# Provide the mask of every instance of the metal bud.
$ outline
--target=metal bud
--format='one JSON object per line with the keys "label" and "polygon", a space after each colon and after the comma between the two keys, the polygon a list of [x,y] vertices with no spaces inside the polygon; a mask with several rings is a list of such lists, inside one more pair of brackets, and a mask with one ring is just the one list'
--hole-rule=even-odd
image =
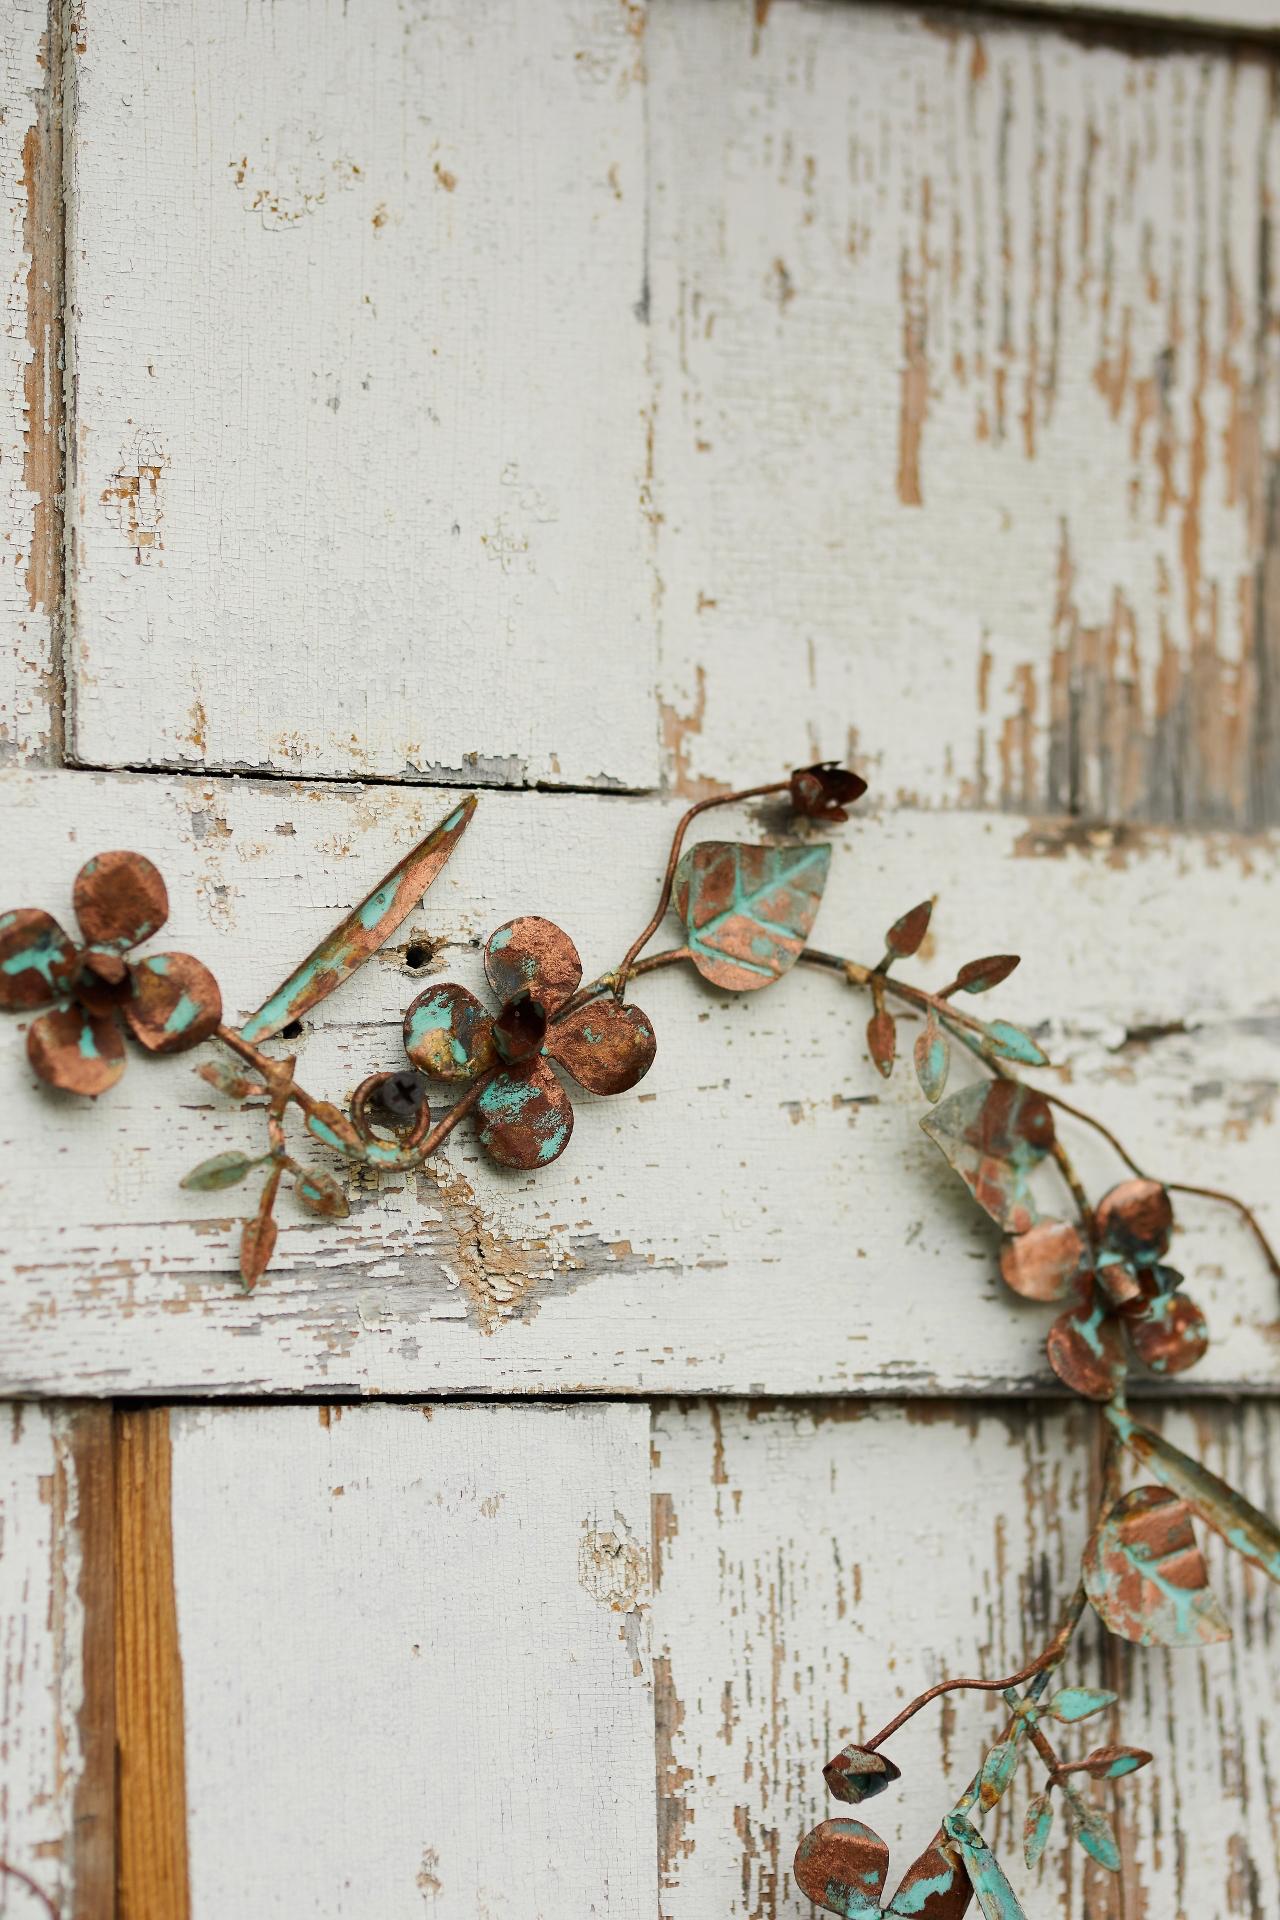
{"label": "metal bud", "polygon": [[794,812],[813,818],[842,823],[848,818],[845,808],[865,794],[867,784],[860,776],[832,761],[793,771],[790,782],[791,802]]}
{"label": "metal bud", "polygon": [[823,1771],[827,1787],[834,1797],[847,1803],[856,1804],[881,1792],[893,1781],[900,1777],[900,1770],[883,1754],[855,1745],[848,1745],[827,1763]]}

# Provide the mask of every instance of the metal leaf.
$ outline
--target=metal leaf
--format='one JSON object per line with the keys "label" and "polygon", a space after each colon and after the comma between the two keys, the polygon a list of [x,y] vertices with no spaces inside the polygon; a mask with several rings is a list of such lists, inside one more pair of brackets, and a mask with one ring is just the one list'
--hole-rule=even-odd
{"label": "metal leaf", "polygon": [[330,1102],[316,1102],[306,1113],[306,1126],[316,1139],[337,1151],[358,1158],[365,1157],[365,1145],[358,1131],[344,1113]]}
{"label": "metal leaf", "polygon": [[1074,1391],[1096,1401],[1110,1400],[1119,1390],[1128,1372],[1123,1341],[1118,1321],[1102,1301],[1094,1300],[1056,1319],[1045,1342],[1052,1370]]}
{"label": "metal leaf", "polygon": [[880,1793],[892,1782],[901,1777],[899,1769],[886,1755],[852,1744],[843,1748],[824,1766],[823,1777],[832,1796],[847,1804],[857,1804]]}
{"label": "metal leaf", "polygon": [[456,983],[446,982],[428,987],[407,1008],[403,1025],[405,1050],[411,1062],[432,1079],[448,1083],[468,1082],[497,1063],[492,1016],[472,993]]}
{"label": "metal leaf", "polygon": [[167,890],[160,873],[148,859],[138,853],[119,851],[97,855],[81,868],[72,887],[76,915],[85,941],[120,953],[148,938],[164,924],[168,914]]}
{"label": "metal leaf", "polygon": [[951,1814],[944,1821],[944,1829],[961,1847],[965,1867],[986,1920],[1026,1920],[1023,1911],[998,1862],[975,1827],[963,1815]]}
{"label": "metal leaf", "polygon": [[982,1034],[988,1049],[998,1057],[1028,1066],[1048,1065],[1048,1057],[1025,1032],[1008,1022],[997,1020],[983,1025]]}
{"label": "metal leaf", "polygon": [[1079,1284],[1085,1248],[1081,1233],[1072,1223],[1059,1220],[1044,1220],[1023,1233],[1007,1239],[1002,1249],[1000,1261],[1002,1275],[1011,1289],[1023,1297],[1044,1302],[1063,1300],[1071,1296]]}
{"label": "metal leaf", "polygon": [[1102,1197],[1096,1209],[1096,1221],[1099,1237],[1108,1249],[1142,1267],[1158,1261],[1168,1249],[1173,1222],[1172,1204],[1167,1190],[1157,1181],[1139,1178],[1121,1182]]}
{"label": "metal leaf", "polygon": [[1125,1445],[1167,1487],[1186,1501],[1198,1516],[1222,1535],[1230,1546],[1274,1580],[1280,1581],[1280,1529],[1219,1477],[1184,1454],[1162,1436],[1136,1423],[1124,1408],[1108,1407],[1105,1415]]}
{"label": "metal leaf", "polygon": [[72,984],[79,961],[78,949],[55,920],[42,910],[22,909],[0,915],[0,1007],[13,1011],[39,1006],[64,996]]}
{"label": "metal leaf", "polygon": [[973,1897],[973,1885],[963,1867],[958,1848],[939,1833],[932,1844],[909,1868],[885,1912],[896,1920],[961,1920]]}
{"label": "metal leaf", "polygon": [[1121,1856],[1110,1821],[1102,1811],[1085,1800],[1070,1781],[1063,1781],[1060,1785],[1068,1804],[1073,1837],[1107,1872],[1120,1873]]}
{"label": "metal leaf", "polygon": [[911,957],[917,952],[923,941],[929,925],[934,901],[930,899],[921,903],[899,918],[888,931],[886,938],[886,949],[897,958]]}
{"label": "metal leaf", "polygon": [[1091,1778],[1106,1779],[1121,1778],[1149,1764],[1154,1756],[1148,1751],[1121,1745],[1111,1745],[1093,1751],[1083,1759],[1065,1764],[1056,1769],[1053,1776],[1054,1782],[1060,1782],[1066,1775],[1083,1774]]}
{"label": "metal leaf", "polygon": [[1112,1691],[1082,1688],[1063,1688],[1055,1693],[1042,1711],[1061,1723],[1075,1724],[1115,1704],[1119,1696]]}
{"label": "metal leaf", "polygon": [[925,1096],[931,1103],[936,1103],[944,1092],[950,1064],[950,1045],[948,1037],[936,1024],[931,1014],[925,1027],[916,1040],[914,1050],[914,1063],[918,1081]]}
{"label": "metal leaf", "polygon": [[195,1070],[206,1082],[230,1098],[244,1099],[267,1094],[267,1089],[262,1082],[247,1078],[228,1061],[218,1059],[204,1063]]}
{"label": "metal leaf", "polygon": [[610,997],[583,1005],[549,1028],[543,1050],[589,1092],[604,1095],[627,1091],[645,1077],[656,1055],[656,1040],[646,1016],[634,1005],[622,1005]]}
{"label": "metal leaf", "polygon": [[896,1053],[896,1024],[893,1016],[885,1008],[879,1008],[872,1016],[867,1028],[867,1046],[873,1062],[882,1076],[887,1079],[891,1075]]}
{"label": "metal leaf", "polygon": [[1047,1792],[1035,1796],[1029,1803],[1024,1826],[1024,1857],[1028,1869],[1034,1869],[1041,1859],[1050,1836],[1054,1815],[1054,1808],[1051,1795]]}
{"label": "metal leaf", "polygon": [[351,1209],[346,1197],[338,1183],[329,1173],[315,1168],[304,1168],[295,1173],[294,1190],[296,1198],[311,1211],[328,1218],[347,1218]]}
{"label": "metal leaf", "polygon": [[114,1019],[96,1015],[74,1004],[41,1014],[32,1022],[27,1035],[28,1060],[39,1077],[58,1089],[95,1097],[114,1085],[123,1075],[126,1063],[124,1041]]}
{"label": "metal leaf", "polygon": [[675,907],[687,930],[690,953],[699,971],[713,984],[731,990],[750,990],[768,985],[794,965],[812,927],[828,875],[831,852],[830,845],[769,847],[705,841],[685,854],[677,867],[674,889]]}
{"label": "metal leaf", "polygon": [[550,920],[537,916],[521,916],[496,929],[486,945],[484,962],[487,979],[502,1004],[526,989],[548,1016],[563,1004],[581,983],[582,967],[572,939]]}
{"label": "metal leaf", "polygon": [[128,967],[133,989],[131,998],[121,1004],[121,1013],[135,1040],[154,1054],[186,1051],[210,1037],[222,1020],[221,994],[215,977],[201,962],[189,955],[177,953],[150,956]]}
{"label": "metal leaf", "polygon": [[982,1808],[986,1810],[995,1805],[1011,1783],[1016,1772],[1019,1755],[1016,1743],[1012,1740],[1002,1742],[992,1747],[985,1756],[979,1778],[979,1797]]}
{"label": "metal leaf", "polygon": [[1191,1528],[1191,1507],[1163,1487],[1139,1487],[1119,1500],[1092,1536],[1084,1552],[1084,1588],[1104,1626],[1121,1639],[1146,1647],[1206,1647],[1231,1638],[1231,1628],[1209,1588],[1209,1576]]}
{"label": "metal leaf", "polygon": [[969,994],[977,994],[985,992],[997,985],[1010,975],[1020,963],[1020,955],[1002,954],[972,961],[961,968],[948,992],[963,991]]}
{"label": "metal leaf", "polygon": [[843,1818],[824,1822],[803,1838],[794,1859],[795,1880],[803,1893],[817,1905],[848,1920],[880,1920],[880,1894],[888,1868],[889,1849],[876,1833],[856,1820]]}
{"label": "metal leaf", "polygon": [[566,1149],[572,1131],[573,1113],[569,1097],[547,1062],[539,1057],[527,1066],[498,1073],[486,1086],[474,1108],[477,1136],[487,1153],[500,1165],[526,1170],[550,1164]]}
{"label": "metal leaf", "polygon": [[272,1216],[259,1214],[243,1224],[239,1254],[240,1273],[247,1288],[252,1288],[265,1271],[274,1251],[278,1232],[277,1224]]}
{"label": "metal leaf", "polygon": [[214,1156],[198,1164],[179,1184],[185,1189],[195,1191],[217,1191],[239,1184],[260,1161],[235,1151],[229,1151]]}
{"label": "metal leaf", "polygon": [[467,795],[424,840],[403,857],[363,902],[349,913],[241,1029],[241,1038],[257,1043],[274,1035],[323,1000],[356,971],[411,912],[447,862],[476,809],[477,796]]}
{"label": "metal leaf", "polygon": [[989,1083],[979,1083],[949,1097],[919,1121],[969,1187],[975,1198],[1006,1230],[1021,1234],[1034,1224],[1037,1216],[1026,1182],[1029,1174],[1051,1148],[1054,1137],[1052,1112],[1043,1095],[1019,1082],[1000,1079]]}
{"label": "metal leaf", "polygon": [[[1125,1311],[1124,1320],[1131,1347],[1138,1358],[1154,1373],[1166,1375],[1183,1371],[1195,1365],[1207,1353],[1209,1342],[1208,1328],[1203,1312],[1195,1302],[1181,1293],[1159,1291],[1137,1308]],[[1171,1271],[1157,1267],[1156,1273]]]}

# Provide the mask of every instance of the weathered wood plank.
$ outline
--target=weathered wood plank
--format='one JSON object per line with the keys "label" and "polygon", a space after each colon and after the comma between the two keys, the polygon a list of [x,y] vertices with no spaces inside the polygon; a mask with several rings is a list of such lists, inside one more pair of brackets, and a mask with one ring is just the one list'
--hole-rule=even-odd
{"label": "weathered wood plank", "polygon": [[[996,1274],[994,1232],[917,1127],[925,1106],[908,1072],[882,1083],[865,1056],[866,1002],[829,976],[799,970],[761,996],[722,996],[676,970],[639,982],[660,1050],[642,1086],[608,1101],[575,1094],[576,1134],[563,1158],[533,1177],[495,1171],[462,1127],[440,1176],[353,1183],[351,1219],[327,1224],[284,1200],[277,1264],[250,1298],[235,1277],[236,1224],[249,1189],[197,1196],[177,1184],[196,1162],[225,1148],[259,1149],[261,1124],[195,1078],[195,1057],[133,1058],[123,1082],[95,1104],[49,1092],[28,1069],[19,1022],[4,1021],[0,1068],[3,1355],[9,1391],[132,1393],[655,1390],[1024,1391],[1049,1381],[1041,1345],[1050,1312],[1014,1300]],[[1160,834],[1065,847],[1009,818],[892,812],[841,829],[816,936],[826,947],[874,961],[884,929],[908,904],[937,890],[934,948],[914,977],[940,987],[960,958],[1025,945],[1027,958],[991,1008],[1042,1033],[1067,1093],[1116,1127],[1142,1162],[1169,1177],[1232,1187],[1271,1218],[1274,1191],[1273,1104],[1280,1076],[1271,955],[1280,943],[1274,843]],[[40,904],[67,920],[73,872],[92,851],[131,844],[153,857],[169,881],[172,915],[157,944],[199,954],[217,973],[231,1017],[246,1015],[444,809],[443,792],[13,770],[2,778],[7,904]],[[401,1013],[426,979],[458,978],[484,994],[479,945],[515,912],[542,911],[572,933],[590,973],[615,963],[649,911],[679,803],[605,796],[486,794],[452,862],[388,951],[321,1007],[296,1045],[304,1085],[343,1100],[363,1076],[402,1060]],[[1209,1316],[1214,1345],[1195,1383],[1265,1390],[1277,1381],[1275,1284],[1233,1215],[1185,1200],[1174,1257]],[[1109,1149],[1071,1134],[1095,1195],[1120,1175]],[[713,831],[758,836],[761,822],[740,814]],[[425,972],[406,969],[409,946],[434,947]]]}
{"label": "weathered wood plank", "polygon": [[74,487],[74,754],[93,763],[145,763],[589,785],[650,786],[658,768],[646,485],[644,105],[636,7],[566,8],[556,0],[418,9],[398,5],[146,5],[128,19],[92,0],[77,12],[70,303],[77,395]]}
{"label": "weathered wood plank", "polygon": [[61,62],[58,30],[50,36],[48,0],[11,0],[0,16],[0,387],[0,760],[56,758],[62,727],[58,626],[62,579],[62,201]]}
{"label": "weathered wood plank", "polygon": [[[86,1623],[92,1636],[101,1617],[97,1604],[102,1553],[96,1513],[82,1511],[82,1496],[91,1490],[93,1475],[84,1471],[92,1440],[109,1425],[109,1411],[11,1404],[0,1409],[0,1627],[3,1633],[0,1691],[0,1857],[36,1882],[76,1920],[107,1920],[112,1909],[96,1902],[101,1883],[98,1858],[111,1839],[98,1820],[103,1773],[100,1753],[84,1764],[93,1737],[82,1716],[101,1679],[101,1669],[85,1671]],[[8,1877],[0,1877],[0,1910],[15,1914],[35,1911],[35,1898]]]}
{"label": "weathered wood plank", "polygon": [[[844,1812],[826,1794],[820,1766],[846,1738],[866,1737],[939,1677],[1006,1674],[1046,1642],[1074,1582],[1088,1522],[1089,1420],[1081,1408],[871,1407],[817,1401],[807,1406],[673,1406],[655,1415],[655,1667],[658,1701],[663,1916],[699,1916],[811,1915],[790,1876],[796,1842],[816,1821]],[[1070,1676],[1120,1692],[1117,1712],[1062,1743],[1073,1754],[1114,1739],[1153,1751],[1155,1765],[1117,1787],[1124,1882],[1094,1870],[1059,1828],[1036,1875],[1021,1864],[1022,1818],[1044,1770],[1028,1765],[985,1828],[1029,1914],[1103,1920],[1144,1913],[1219,1916],[1274,1913],[1280,1894],[1275,1842],[1272,1732],[1278,1686],[1275,1590],[1209,1536],[1210,1579],[1234,1627],[1234,1641],[1198,1652],[1145,1651],[1113,1640],[1088,1622]],[[861,1813],[891,1847],[890,1887],[930,1839],[998,1727],[996,1712],[976,1695],[959,1694],[925,1712],[890,1743],[904,1778]],[[1280,1452],[1274,1405],[1240,1409],[1217,1403],[1166,1412],[1165,1432],[1275,1510]]]}
{"label": "weathered wood plank", "polygon": [[649,1650],[648,1408],[595,1406],[571,1410],[462,1407],[184,1411],[172,1414],[175,1574],[184,1674],[193,1913],[198,1915],[351,1914],[467,1920],[478,1914],[651,1916],[657,1906]]}
{"label": "weathered wood plank", "polygon": [[1274,249],[1268,240],[1278,164],[1272,55],[1090,44],[1048,22],[932,17],[881,6],[658,0],[646,36],[652,134],[654,458],[665,733],[674,780],[692,794],[792,760],[855,752],[891,793],[911,802],[1249,826],[1280,818]]}

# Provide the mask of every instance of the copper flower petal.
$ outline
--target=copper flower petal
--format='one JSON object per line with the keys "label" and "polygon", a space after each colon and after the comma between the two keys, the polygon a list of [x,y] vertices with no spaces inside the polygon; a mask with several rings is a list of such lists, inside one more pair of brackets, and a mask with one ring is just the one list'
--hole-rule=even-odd
{"label": "copper flower petal", "polygon": [[523,916],[501,926],[490,937],[485,950],[485,969],[490,985],[503,1004],[526,987],[550,1015],[567,1000],[581,982],[582,972],[579,956],[570,937],[551,922],[538,916]]}
{"label": "copper flower petal", "polygon": [[164,923],[169,911],[164,880],[151,862],[140,854],[114,850],[87,861],[75,878],[73,896],[75,911],[86,942],[123,951],[152,936]]}
{"label": "copper flower petal", "polygon": [[45,1005],[66,995],[80,959],[75,945],[52,917],[40,910],[22,909],[0,915],[0,1007],[13,1010]]}
{"label": "copper flower petal", "polygon": [[549,1065],[539,1057],[531,1065],[501,1072],[488,1082],[475,1107],[477,1138],[493,1160],[504,1166],[526,1170],[550,1164],[566,1149],[572,1130],[573,1116],[570,1098]]}
{"label": "copper flower petal", "polygon": [[1005,1241],[1000,1258],[1001,1272],[1007,1284],[1023,1297],[1039,1301],[1056,1301],[1068,1298],[1078,1288],[1085,1251],[1081,1234],[1072,1223],[1059,1220],[1046,1220]]}
{"label": "copper flower petal", "polygon": [[876,1833],[857,1820],[842,1818],[823,1822],[801,1840],[794,1862],[794,1874],[798,1887],[814,1904],[853,1920],[880,1920],[880,1899],[889,1861],[888,1847]]}
{"label": "copper flower petal", "polygon": [[656,1041],[646,1016],[634,1005],[621,1006],[611,997],[576,1009],[548,1031],[544,1051],[590,1092],[603,1095],[619,1093],[633,1087],[648,1071],[656,1054]]}
{"label": "copper flower petal", "polygon": [[410,1061],[431,1079],[447,1083],[468,1082],[498,1062],[492,1036],[493,1020],[480,1001],[465,988],[455,983],[445,982],[426,988],[410,1005],[404,1016],[404,1045]]}
{"label": "copper flower petal", "polygon": [[27,1055],[36,1073],[51,1086],[70,1092],[95,1096],[112,1087],[123,1074],[126,1062],[123,1038],[113,1019],[95,1016],[73,1004],[44,1013],[33,1022],[27,1036]]}
{"label": "copper flower petal", "polygon": [[1194,1301],[1180,1292],[1156,1295],[1142,1311],[1126,1315],[1124,1322],[1134,1354],[1152,1371],[1159,1374],[1177,1373],[1194,1366],[1205,1355],[1209,1343],[1208,1328],[1202,1311]]}
{"label": "copper flower petal", "polygon": [[1047,1351],[1051,1366],[1068,1387],[1088,1398],[1101,1401],[1111,1399],[1122,1384],[1126,1373],[1123,1344],[1118,1323],[1097,1302],[1058,1317],[1047,1336]]}
{"label": "copper flower petal", "polygon": [[973,1886],[954,1846],[948,1846],[945,1835],[940,1833],[928,1849],[909,1868],[885,1912],[895,1920],[960,1920],[972,1899]]}
{"label": "copper flower petal", "polygon": [[1110,1249],[1139,1264],[1146,1264],[1158,1259],[1167,1251],[1173,1222],[1172,1206],[1168,1192],[1159,1182],[1147,1179],[1131,1179],[1119,1184],[1102,1197],[1095,1212],[1099,1237]]}
{"label": "copper flower petal", "polygon": [[210,971],[194,957],[179,953],[153,955],[128,967],[133,987],[133,997],[122,1006],[122,1014],[135,1040],[154,1053],[177,1053],[195,1046],[211,1035],[221,1021],[222,1009],[219,985]]}

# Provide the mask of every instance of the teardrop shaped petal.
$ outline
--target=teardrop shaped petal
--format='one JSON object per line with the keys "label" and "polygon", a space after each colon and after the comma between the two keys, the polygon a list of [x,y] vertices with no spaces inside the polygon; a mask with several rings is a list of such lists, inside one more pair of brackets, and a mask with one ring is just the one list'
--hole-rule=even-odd
{"label": "teardrop shaped petal", "polygon": [[1054,1809],[1051,1796],[1046,1792],[1035,1796],[1029,1803],[1024,1825],[1024,1855],[1027,1868],[1032,1869],[1037,1865],[1044,1851],[1051,1832],[1054,1814]]}
{"label": "teardrop shaped petal", "polygon": [[222,1013],[221,994],[215,977],[202,963],[190,955],[175,953],[150,956],[128,967],[134,994],[120,1008],[129,1030],[141,1046],[154,1053],[183,1052],[207,1039],[220,1024]]}
{"label": "teardrop shaped petal", "polygon": [[961,1863],[957,1848],[940,1833],[931,1845],[908,1869],[886,1911],[895,1920],[961,1920],[972,1900],[973,1886]]}
{"label": "teardrop shaped petal", "polygon": [[100,854],[86,863],[75,878],[73,893],[74,907],[85,942],[123,951],[152,936],[164,923],[168,914],[167,888],[159,872],[146,857],[126,850]]}
{"label": "teardrop shaped petal", "polygon": [[45,1005],[66,995],[77,968],[78,954],[75,945],[52,917],[40,910],[22,909],[0,915],[0,1007],[13,1010]]}
{"label": "teardrop shaped petal", "polygon": [[1047,1336],[1048,1359],[1055,1372],[1072,1390],[1094,1400],[1110,1400],[1123,1382],[1127,1371],[1120,1329],[1114,1318],[1094,1303],[1059,1317]]}
{"label": "teardrop shaped petal", "polygon": [[570,1098],[547,1062],[540,1057],[528,1066],[499,1073],[488,1083],[475,1106],[476,1132],[482,1146],[499,1165],[528,1170],[552,1163],[564,1150],[572,1133],[573,1116]]}
{"label": "teardrop shaped petal", "polygon": [[105,1092],[121,1078],[126,1064],[123,1037],[113,1019],[96,1016],[72,1004],[40,1015],[32,1024],[27,1035],[27,1056],[36,1073],[47,1083],[62,1090],[92,1096]]}
{"label": "teardrop shaped petal", "polygon": [[445,982],[430,986],[411,1003],[404,1016],[404,1046],[411,1063],[431,1079],[447,1083],[467,1082],[497,1063],[492,1017],[474,995],[457,983]]}
{"label": "teardrop shaped petal", "polygon": [[1096,1211],[1096,1223],[1099,1236],[1109,1249],[1141,1265],[1157,1260],[1168,1250],[1173,1221],[1172,1206],[1168,1192],[1159,1182],[1142,1177],[1120,1182],[1102,1197]]}
{"label": "teardrop shaped petal", "polygon": [[848,1804],[857,1804],[884,1791],[890,1783],[901,1777],[899,1769],[887,1756],[852,1743],[842,1749],[823,1767],[823,1776],[829,1791],[837,1799]]}
{"label": "teardrop shaped petal", "polygon": [[935,1104],[944,1092],[949,1069],[950,1047],[947,1035],[930,1019],[922,1033],[917,1037],[914,1048],[914,1063],[918,1081],[927,1100]]}
{"label": "teardrop shaped petal", "polygon": [[886,1843],[872,1830],[852,1818],[825,1821],[802,1839],[794,1860],[795,1882],[812,1902],[849,1920],[879,1920],[881,1894],[890,1857]]}
{"label": "teardrop shaped petal", "polygon": [[485,950],[485,971],[491,986],[502,1004],[526,987],[549,1015],[566,1001],[581,982],[582,972],[579,956],[570,937],[550,921],[537,916],[523,916],[501,926],[490,937]]}
{"label": "teardrop shaped petal", "polygon": [[1000,1261],[1002,1275],[1013,1291],[1028,1299],[1047,1302],[1068,1299],[1078,1286],[1085,1247],[1079,1231],[1070,1221],[1046,1220],[1030,1228],[1026,1233],[1008,1238],[1002,1249]]}
{"label": "teardrop shaped petal", "polygon": [[578,1008],[547,1030],[544,1053],[561,1064],[582,1087],[595,1094],[608,1095],[628,1090],[645,1077],[656,1055],[656,1040],[646,1016],[634,1005],[620,1005],[610,996]]}
{"label": "teardrop shaped petal", "polygon": [[1125,1315],[1125,1324],[1131,1347],[1138,1359],[1154,1373],[1166,1375],[1183,1371],[1195,1365],[1207,1351],[1209,1340],[1207,1323],[1200,1307],[1183,1293],[1158,1293],[1141,1311]]}
{"label": "teardrop shaped petal", "polygon": [[896,1023],[893,1016],[883,1007],[874,1012],[868,1024],[866,1037],[869,1054],[881,1076],[887,1078],[891,1075],[896,1052]]}

